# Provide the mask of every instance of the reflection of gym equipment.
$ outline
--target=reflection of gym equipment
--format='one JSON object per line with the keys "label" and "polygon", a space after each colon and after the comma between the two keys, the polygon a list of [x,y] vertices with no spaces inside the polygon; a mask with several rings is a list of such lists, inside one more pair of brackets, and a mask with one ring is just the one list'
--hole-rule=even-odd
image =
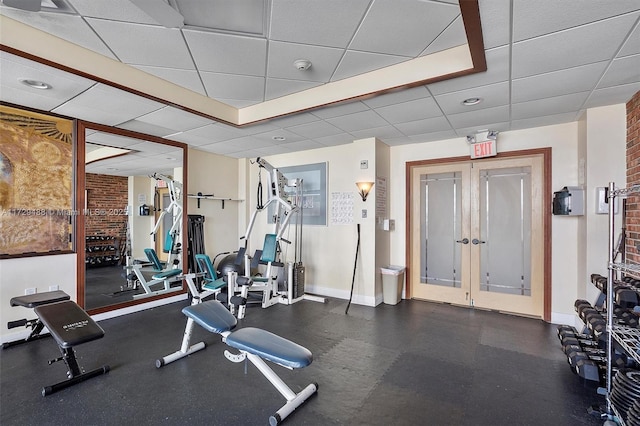
{"label": "reflection of gym equipment", "polygon": [[[34,308],[46,304],[54,303],[70,299],[69,295],[62,291],[58,290],[55,291],[45,292],[22,296],[15,297],[10,300],[10,307],[21,306],[27,308]],[[23,326],[27,328],[31,328],[31,333],[27,338],[10,342],[3,343],[2,348],[4,349],[13,346],[49,336],[49,334],[42,334],[44,324],[38,319],[27,320],[27,319],[8,322],[7,328],[10,329]]]}
{"label": "reflection of gym equipment", "polygon": [[[181,286],[171,286],[176,282],[181,281],[181,245],[180,241],[182,218],[182,208],[178,202],[180,196],[181,184],[164,175],[156,173],[150,176],[155,179],[164,181],[169,189],[170,203],[161,213],[156,222],[151,234],[155,236],[165,215],[170,214],[172,218],[172,226],[166,233],[163,251],[169,254],[169,260],[165,263],[161,262],[155,250],[151,248],[143,249],[149,263],[136,263],[128,256],[126,265],[128,288],[137,289],[139,284],[143,289],[145,293],[134,295],[134,299],[183,290]],[[145,270],[153,273],[150,281],[144,274]],[[162,288],[154,290],[150,287],[163,284]]]}
{"label": "reflection of gym equipment", "polygon": [[[309,350],[295,343],[262,329],[248,327],[235,331],[231,331],[237,326],[237,319],[219,302],[215,300],[193,304],[181,310],[187,317],[187,329],[184,333],[190,332],[195,322],[209,332],[220,334],[227,345],[238,350],[239,354],[234,354],[227,350],[224,353],[226,358],[237,363],[248,360],[255,365],[258,369],[281,394],[287,401],[269,420],[270,425],[277,425],[318,390],[318,385],[314,383],[308,385],[299,393],[293,392],[275,372],[267,365],[266,360],[290,369],[306,367],[311,364],[313,357]],[[159,360],[155,364],[158,368],[165,363],[158,364]],[[204,348],[204,343],[200,342],[201,346],[198,350]]]}
{"label": "reflection of gym equipment", "polygon": [[[258,204],[250,219],[245,235],[240,238],[245,240],[245,246],[240,248],[238,252],[238,258],[243,260],[244,268],[244,276],[251,278],[251,286],[240,285],[230,277],[229,282],[229,295],[246,291],[254,292],[258,291],[262,292],[261,306],[265,308],[278,303],[291,304],[300,300],[306,299],[324,302],[324,298],[304,295],[304,268],[302,264],[302,221],[303,183],[301,179],[293,179],[287,180],[283,174],[263,159],[257,158],[256,162],[259,167]],[[263,246],[261,250],[257,250],[252,257],[247,253],[248,242],[257,216],[261,211],[267,210],[271,205],[274,209],[273,217],[274,231],[265,235]],[[295,262],[284,263],[281,259],[281,242],[292,244],[282,236],[287,229],[293,215],[296,215],[295,232]],[[262,192],[261,172],[262,168],[267,171],[268,200],[263,206],[261,198]],[[279,290],[277,270],[286,268],[287,289]],[[251,271],[259,266],[263,265],[265,269],[263,275],[252,275]]]}

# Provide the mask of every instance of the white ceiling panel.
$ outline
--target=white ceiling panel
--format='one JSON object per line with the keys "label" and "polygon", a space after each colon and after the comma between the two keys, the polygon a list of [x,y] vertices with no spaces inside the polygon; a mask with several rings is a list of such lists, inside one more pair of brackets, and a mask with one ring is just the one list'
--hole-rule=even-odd
{"label": "white ceiling panel", "polygon": [[[509,82],[502,82],[495,84],[489,85],[435,96],[435,100],[446,115],[460,113],[509,104],[510,94]],[[464,100],[477,97],[482,100],[479,104],[468,106],[462,103]]]}
{"label": "white ceiling panel", "polygon": [[514,41],[519,41],[601,20],[633,11],[638,9],[638,0],[599,0],[595,2],[586,2],[582,0],[564,0],[560,2],[553,0],[514,0],[513,5],[514,35]]}
{"label": "white ceiling panel", "polygon": [[174,133],[179,131],[181,132],[211,124],[215,124],[213,120],[196,115],[176,108],[171,106],[168,106],[139,117],[136,120],[158,126],[164,126],[168,128],[174,129]]}
{"label": "white ceiling panel", "polygon": [[[274,78],[297,80],[304,80],[320,82],[328,82],[337,66],[343,54],[341,49],[321,47],[290,43],[280,42],[270,42],[269,47],[267,73],[267,77]],[[311,61],[312,65],[309,69],[303,71],[299,70],[294,66],[294,62],[299,59],[305,59]]]}
{"label": "white ceiling panel", "polygon": [[488,121],[482,124],[485,124],[481,126],[477,124],[466,127],[462,126],[456,127],[455,133],[461,137],[465,137],[476,133],[480,130],[484,130],[489,129],[500,132],[504,131],[509,130],[510,126],[510,122],[509,121],[489,123]]}
{"label": "white ceiling panel", "polygon": [[265,17],[268,11],[265,7],[269,4],[267,0],[244,0],[240,1],[216,0],[197,1],[189,0],[171,0],[177,5],[177,9],[184,17],[184,22],[187,27],[191,26],[207,28],[212,30],[216,30],[263,35],[265,31]]}
{"label": "white ceiling panel", "polygon": [[598,89],[591,93],[590,97],[584,105],[583,108],[590,108],[610,105],[624,103],[628,102],[631,98],[633,93],[640,91],[640,82],[632,83],[631,84],[616,86],[600,89]]}
{"label": "white ceiling panel", "polygon": [[614,60],[604,76],[598,85],[598,88],[602,88],[619,85],[628,84],[638,81],[640,74],[640,55],[633,55]]}
{"label": "white ceiling panel", "polygon": [[420,86],[404,90],[396,90],[377,96],[361,100],[361,101],[371,108],[377,108],[395,104],[398,104],[431,96],[425,86]]}
{"label": "white ceiling panel", "polygon": [[387,67],[408,60],[404,57],[363,52],[349,50],[345,54],[330,80],[335,81],[363,74],[370,71]]}
{"label": "white ceiling panel", "polygon": [[436,117],[443,114],[433,98],[429,97],[378,108],[374,110],[387,121],[392,124],[395,124]]}
{"label": "white ceiling panel", "polygon": [[520,42],[513,43],[513,77],[518,78],[551,71],[612,59],[622,44],[640,14],[634,13],[575,28],[570,31],[563,31]]}
{"label": "white ceiling panel", "polygon": [[510,14],[511,8],[511,0],[484,0],[479,3],[479,8],[483,29],[483,38],[485,49],[489,49],[509,44],[511,40],[510,38],[511,20]]}
{"label": "white ceiling panel", "polygon": [[177,133],[176,129],[173,129],[145,122],[135,119],[117,125],[118,128],[124,129],[146,134],[161,137],[165,137]]}
{"label": "white ceiling panel", "polygon": [[409,0],[376,0],[372,5],[366,17],[349,47],[350,49],[411,57],[415,57],[424,51],[433,40],[460,14],[459,6],[441,3],[431,3]]}
{"label": "white ceiling panel", "polygon": [[182,140],[182,138],[187,138],[191,136],[208,140],[209,144],[221,142],[226,140],[233,139],[243,136],[244,132],[240,129],[220,124],[213,124],[191,130],[172,137],[178,140]]}
{"label": "white ceiling panel", "polygon": [[395,138],[402,137],[405,135],[393,126],[389,125],[386,126],[376,127],[359,130],[350,132],[355,140],[373,137],[382,138],[384,139],[389,138]]}
{"label": "white ceiling panel", "polygon": [[[489,128],[482,125],[493,123],[508,122],[510,118],[509,115],[509,106],[500,106],[498,107],[488,108],[470,112],[448,115],[449,120],[453,127],[457,129],[472,128]],[[463,134],[467,134],[466,130]]]}
{"label": "white ceiling panel", "polygon": [[589,95],[589,92],[576,93],[531,101],[512,104],[512,119],[517,120],[530,118],[543,115],[561,114],[567,112],[579,110],[582,106]]}
{"label": "white ceiling panel", "polygon": [[438,35],[436,39],[431,43],[423,53],[424,54],[429,54],[466,44],[467,40],[465,29],[461,15],[459,15],[442,33]]}
{"label": "white ceiling panel", "polygon": [[288,127],[288,130],[305,137],[309,139],[316,139],[324,137],[334,136],[343,133],[340,129],[333,125],[325,121],[317,121],[309,123],[295,126]]}
{"label": "white ceiling panel", "polygon": [[103,84],[97,84],[64,104],[54,109],[53,112],[93,122],[102,123],[114,126],[163,107],[160,103],[153,101],[125,92],[110,87]]}
{"label": "white ceiling panel", "polygon": [[542,127],[551,125],[562,124],[574,121],[580,116],[574,112],[568,112],[570,113],[556,114],[516,120],[512,120],[511,125],[511,130],[526,129],[536,127]]}
{"label": "white ceiling panel", "polygon": [[413,143],[417,143],[437,141],[446,140],[454,138],[461,137],[457,135],[455,131],[451,130],[452,131],[442,131],[424,134],[415,135],[408,137]]}
{"label": "white ceiling panel", "polygon": [[354,139],[352,135],[348,133],[341,133],[335,135],[327,136],[314,139],[317,142],[324,146],[334,146],[352,143]]}
{"label": "white ceiling panel", "polygon": [[618,55],[620,57],[629,55],[640,54],[640,25],[636,25],[636,26],[633,32],[629,37],[621,50]]}
{"label": "white ceiling panel", "polygon": [[347,8],[343,0],[324,0],[320,2],[311,0],[273,0],[270,35],[273,40],[292,42],[311,45],[318,45],[331,47],[346,48],[356,31],[368,8],[370,0],[350,0]]}
{"label": "white ceiling panel", "polygon": [[264,77],[212,73],[208,72],[201,72],[201,77],[208,95],[213,98],[245,100],[254,101],[260,101],[264,100],[265,81]]}
{"label": "white ceiling panel", "polygon": [[389,124],[381,117],[373,111],[369,110],[333,118],[327,119],[327,122],[346,132],[350,132],[385,126]]}
{"label": "white ceiling panel", "polygon": [[403,123],[395,124],[395,127],[403,133],[409,135],[416,135],[420,134],[438,132],[447,130],[451,130],[451,126],[448,121],[444,116],[443,116],[419,120]]}
{"label": "white ceiling panel", "polygon": [[312,111],[311,114],[319,118],[324,119],[332,118],[352,114],[358,112],[365,111],[370,109],[367,105],[362,102],[354,101],[356,102],[345,103],[337,105],[330,106]]}
{"label": "white ceiling panel", "polygon": [[96,32],[110,47],[119,60],[127,64],[168,67],[182,69],[196,69],[180,30],[148,25],[140,25],[90,18],[86,18],[87,21]]}
{"label": "white ceiling panel", "polygon": [[127,22],[143,24],[158,25],[158,23],[129,0],[112,0],[106,1],[84,0],[65,0],[82,15],[88,17],[100,18],[107,20]]}
{"label": "white ceiling panel", "polygon": [[193,70],[187,70],[170,68],[133,65],[136,68],[153,75],[188,89],[198,94],[206,95],[203,84],[197,71]]}
{"label": "white ceiling panel", "polygon": [[[199,70],[212,72],[260,76],[264,75],[266,64],[267,41],[261,38],[197,31],[184,30],[184,35],[192,55]],[[240,56],[238,52],[244,53]]]}
{"label": "white ceiling panel", "polygon": [[284,96],[302,91],[324,84],[323,82],[287,80],[271,78],[267,78],[266,83],[266,91],[265,100],[269,100],[278,98]]}

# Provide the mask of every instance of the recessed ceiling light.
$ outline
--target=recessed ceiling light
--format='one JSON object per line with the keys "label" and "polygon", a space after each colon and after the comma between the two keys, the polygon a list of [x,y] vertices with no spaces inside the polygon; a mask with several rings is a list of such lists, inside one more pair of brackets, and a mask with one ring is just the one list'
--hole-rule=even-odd
{"label": "recessed ceiling light", "polygon": [[286,139],[286,137],[282,136],[274,136],[271,138],[275,141],[285,141]]}
{"label": "recessed ceiling light", "polygon": [[304,71],[309,69],[312,65],[311,61],[306,59],[299,59],[295,61],[294,62],[294,66],[300,71]]}
{"label": "recessed ceiling light", "polygon": [[482,103],[482,98],[476,97],[470,97],[472,98],[468,98],[463,101],[462,102],[463,105],[467,106],[471,106],[479,104],[481,101]]}
{"label": "recessed ceiling light", "polygon": [[53,87],[52,86],[44,82],[36,80],[30,79],[21,78],[17,80],[19,81],[19,82],[32,88],[43,90],[51,89]]}

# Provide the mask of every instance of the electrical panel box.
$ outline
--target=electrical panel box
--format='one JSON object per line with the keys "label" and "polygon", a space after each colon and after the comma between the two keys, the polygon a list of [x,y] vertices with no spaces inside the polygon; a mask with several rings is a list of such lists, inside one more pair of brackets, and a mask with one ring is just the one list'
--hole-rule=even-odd
{"label": "electrical panel box", "polygon": [[569,187],[565,186],[561,191],[554,192],[553,205],[553,215],[577,216],[584,215],[584,206],[585,202],[584,195],[584,189],[581,187]]}

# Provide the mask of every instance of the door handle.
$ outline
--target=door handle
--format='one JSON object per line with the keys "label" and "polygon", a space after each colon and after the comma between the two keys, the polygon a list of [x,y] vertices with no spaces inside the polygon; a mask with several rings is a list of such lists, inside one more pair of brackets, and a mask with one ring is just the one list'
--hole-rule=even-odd
{"label": "door handle", "polygon": [[469,243],[469,239],[467,238],[465,238],[461,240],[456,240],[457,243],[467,244]]}
{"label": "door handle", "polygon": [[474,238],[471,243],[475,245],[482,244],[486,243],[486,241],[482,241],[477,239],[478,238]]}

